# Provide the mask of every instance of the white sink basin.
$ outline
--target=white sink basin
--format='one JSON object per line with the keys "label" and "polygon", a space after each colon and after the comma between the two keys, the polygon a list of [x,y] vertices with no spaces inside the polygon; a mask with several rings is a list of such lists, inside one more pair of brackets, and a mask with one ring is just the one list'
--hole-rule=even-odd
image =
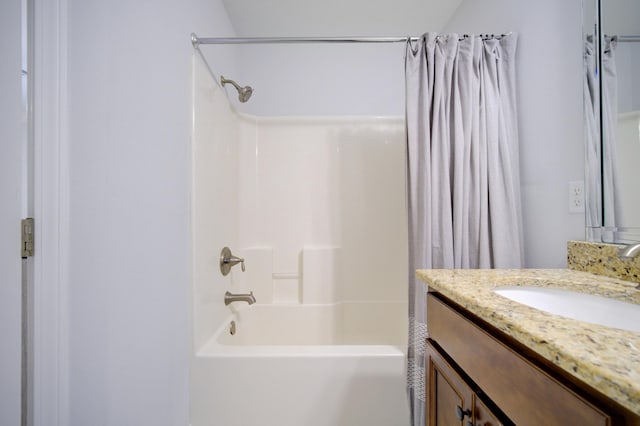
{"label": "white sink basin", "polygon": [[630,331],[640,333],[640,305],[620,301],[600,296],[570,291],[539,287],[512,286],[508,287],[498,287],[493,290],[495,293],[522,304],[550,313],[582,321]]}

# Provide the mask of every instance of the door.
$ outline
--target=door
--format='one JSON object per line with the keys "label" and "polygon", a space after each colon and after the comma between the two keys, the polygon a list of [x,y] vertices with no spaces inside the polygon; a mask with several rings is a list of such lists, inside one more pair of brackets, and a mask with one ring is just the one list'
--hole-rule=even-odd
{"label": "door", "polygon": [[440,426],[465,425],[472,420],[472,410],[474,393],[471,389],[427,340],[426,348],[428,385],[427,389],[428,401],[428,417],[427,422],[428,426]]}
{"label": "door", "polygon": [[428,426],[453,425],[476,426],[512,426],[513,424],[490,400],[482,401],[486,397],[479,391],[471,387],[454,369],[440,352],[427,340],[426,349],[427,361],[429,413]]}
{"label": "door", "polygon": [[500,421],[497,414],[485,404],[477,394],[474,403],[474,421],[473,425],[478,426],[503,426],[503,422]]}
{"label": "door", "polygon": [[22,339],[21,322],[22,286],[21,282],[22,268],[20,245],[20,222],[22,214],[23,196],[23,163],[26,159],[23,153],[26,145],[22,106],[22,52],[21,31],[22,13],[20,0],[1,0],[0,5],[0,209],[0,425],[21,425],[21,351]]}

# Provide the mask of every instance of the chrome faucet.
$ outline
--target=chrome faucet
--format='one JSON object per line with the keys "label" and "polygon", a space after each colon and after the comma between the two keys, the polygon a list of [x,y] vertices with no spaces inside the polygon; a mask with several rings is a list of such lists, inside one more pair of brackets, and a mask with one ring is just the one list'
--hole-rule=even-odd
{"label": "chrome faucet", "polygon": [[623,247],[619,250],[618,255],[621,259],[626,260],[631,260],[639,254],[640,254],[640,243],[636,243],[638,244],[630,244]]}
{"label": "chrome faucet", "polygon": [[[630,261],[636,257],[640,252],[640,242],[635,244],[630,244],[623,247],[619,250],[618,254],[619,258],[623,260]],[[636,285],[636,289],[640,290],[640,284]]]}
{"label": "chrome faucet", "polygon": [[225,293],[225,297],[224,299],[225,305],[229,305],[231,303],[238,301],[242,301],[246,302],[250,305],[256,303],[256,300],[254,296],[252,291],[248,294],[233,294],[228,291]]}

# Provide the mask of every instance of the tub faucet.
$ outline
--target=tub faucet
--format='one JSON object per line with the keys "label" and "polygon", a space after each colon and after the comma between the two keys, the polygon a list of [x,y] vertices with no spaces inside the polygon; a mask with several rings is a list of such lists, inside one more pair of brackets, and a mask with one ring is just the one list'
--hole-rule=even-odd
{"label": "tub faucet", "polygon": [[225,297],[224,299],[225,305],[229,305],[231,303],[238,301],[242,301],[246,302],[250,305],[256,303],[256,300],[254,296],[252,291],[248,294],[233,294],[228,291],[225,293]]}

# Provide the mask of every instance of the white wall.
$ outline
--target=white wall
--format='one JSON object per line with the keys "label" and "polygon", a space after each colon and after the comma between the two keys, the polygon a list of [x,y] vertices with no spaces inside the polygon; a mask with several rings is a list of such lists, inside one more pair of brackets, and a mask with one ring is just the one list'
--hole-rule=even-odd
{"label": "white wall", "polygon": [[22,189],[21,185],[23,136],[22,130],[21,59],[21,1],[3,1],[0,5],[0,92],[0,194],[1,199],[0,216],[0,301],[0,425],[20,425],[21,311],[21,289],[20,224],[22,205]]}
{"label": "white wall", "polygon": [[637,224],[640,217],[640,197],[637,190],[638,169],[637,162],[640,157],[640,111],[623,114],[619,114],[617,122],[617,166],[618,180],[616,183],[619,187],[618,192],[620,207],[616,214],[617,223],[625,225],[632,225]]}
{"label": "white wall", "polygon": [[584,179],[584,146],[582,128],[582,83],[581,0],[517,2],[508,0],[465,0],[446,27],[448,32],[495,33],[513,31],[519,34],[517,60],[520,156],[525,252],[526,267],[566,267],[566,241],[572,239],[584,239],[584,214],[569,214],[568,209],[568,181]]}
{"label": "white wall", "polygon": [[402,116],[404,112],[404,43],[390,44],[353,44],[271,45],[243,46],[238,49],[238,78],[242,85],[252,85],[254,92],[250,102],[237,106],[240,111],[258,115],[270,116],[289,115],[337,115]]}
{"label": "white wall", "polygon": [[[638,131],[640,108],[640,43],[632,42],[618,42],[614,53],[618,87],[617,93],[618,121],[616,138],[617,148],[617,168],[618,178],[616,192],[618,199],[615,201],[621,205],[616,211],[617,226],[637,227],[640,215],[640,199],[637,188],[638,174],[637,161],[640,150]],[[640,35],[640,3],[636,0],[602,1],[602,25],[603,33],[609,35]]]}
{"label": "white wall", "polygon": [[[618,87],[618,113],[622,113],[640,110],[640,84],[638,76],[640,72],[640,44],[633,42],[618,42],[615,53]],[[602,5],[602,30],[605,35],[640,35],[640,3],[636,0],[616,0],[614,1],[604,1]]]}
{"label": "white wall", "polygon": [[[603,33],[610,35],[637,35],[640,28],[640,3],[636,0],[608,0],[602,2],[602,25]],[[594,0],[585,0],[588,1],[596,1]]]}
{"label": "white wall", "polygon": [[427,28],[438,31],[462,0],[407,0],[401,1],[379,0],[325,0],[321,1],[297,0],[272,0],[266,1],[244,0],[223,0],[230,17],[234,23],[239,36],[247,37],[260,36],[394,36],[420,32]]}
{"label": "white wall", "polygon": [[204,35],[233,35],[233,30],[219,1],[204,0],[114,1],[90,0],[68,0],[68,118],[70,179],[69,292],[69,416],[71,425],[188,425],[188,363],[190,351],[190,248],[189,219],[190,203],[191,59],[193,52],[189,37],[191,31]]}
{"label": "white wall", "polygon": [[622,43],[618,43],[615,53],[616,66],[618,85],[618,114],[640,110],[640,77],[640,44],[631,42],[626,42]]}

